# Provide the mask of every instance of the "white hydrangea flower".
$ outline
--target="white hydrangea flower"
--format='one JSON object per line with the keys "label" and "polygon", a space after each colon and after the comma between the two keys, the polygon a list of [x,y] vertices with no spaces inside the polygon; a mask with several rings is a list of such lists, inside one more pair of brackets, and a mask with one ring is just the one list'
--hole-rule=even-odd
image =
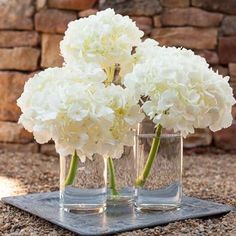
{"label": "white hydrangea flower", "polygon": [[[64,68],[66,69],[66,71],[70,73],[70,79],[76,81],[80,81],[84,83],[103,83],[107,78],[107,76],[105,72],[103,71],[99,65],[90,63],[86,63],[83,61],[79,62],[81,63],[75,65],[71,64],[67,64]],[[78,76],[79,74],[79,78]]]}
{"label": "white hydrangea flower", "polygon": [[143,63],[146,59],[148,59],[152,58],[156,56],[156,50],[159,43],[155,40],[149,38],[147,39],[146,39],[138,45],[137,46],[135,49],[135,53],[133,55],[133,63],[135,64],[139,63]]}
{"label": "white hydrangea flower", "polygon": [[[122,88],[121,86],[117,85],[111,84],[111,86],[106,87],[105,92],[106,101],[108,101],[108,105],[110,109],[112,109],[114,113],[114,117],[111,126],[104,125],[104,129],[108,129],[111,135],[105,140],[101,144],[97,149],[97,153],[107,157],[115,158],[119,158],[122,156],[124,149],[124,145],[133,146],[134,131],[138,123],[142,121],[144,117],[144,114],[140,112],[140,107],[137,103],[139,102],[133,95],[130,90],[126,88]],[[87,147],[90,149],[92,147]]]}
{"label": "white hydrangea flower", "polygon": [[137,100],[132,97],[132,93],[120,86],[112,85],[106,88],[103,82],[107,77],[101,68],[90,68],[91,65],[83,66],[83,68],[77,67],[51,68],[37,74],[26,83],[24,91],[17,102],[23,113],[18,121],[29,131],[33,133],[35,138],[38,143],[47,143],[50,139],[54,140],[57,152],[61,155],[65,156],[71,154],[76,150],[82,161],[86,157],[90,157],[95,153],[105,156],[120,157],[123,152],[123,145],[132,145],[132,138],[133,134],[130,129],[135,127],[136,124],[142,120],[143,115],[139,113],[140,108],[137,104]]}
{"label": "white hydrangea flower", "polygon": [[104,69],[108,70],[116,64],[120,64],[122,71],[126,70],[126,65],[129,65],[132,59],[131,53],[132,47],[138,45],[141,41],[141,37],[143,36],[143,32],[139,30],[135,23],[127,16],[122,16],[116,13],[111,9],[107,9],[99,12],[95,15],[91,15],[91,16],[70,22],[66,31],[63,39],[60,44],[61,52],[67,64],[72,64],[77,65],[83,60],[88,63],[94,63],[99,65]]}
{"label": "white hydrangea flower", "polygon": [[[83,147],[89,142],[91,146],[96,146],[97,142],[103,142],[110,134],[104,127],[111,125],[114,117],[112,109],[108,107],[107,99],[103,96],[105,87],[103,83],[93,82],[87,82],[93,80],[91,77],[96,77],[96,80],[103,81],[106,77],[103,71],[95,70],[86,75],[84,69],[83,73],[80,71],[71,70],[67,68],[52,68],[39,73],[29,80],[25,85],[24,91],[17,103],[23,113],[18,121],[29,131],[33,133],[36,141],[40,143],[45,143],[52,139],[55,141],[57,151],[62,155],[72,154],[76,149],[79,154],[89,156],[93,150],[90,150],[90,153],[85,153]],[[90,130],[93,130],[92,135]]]}
{"label": "white hydrangea flower", "polygon": [[134,135],[132,130],[136,128],[137,124],[143,120],[144,116],[140,111],[140,106],[138,105],[138,101],[133,92],[127,88],[123,88],[119,86],[112,85],[107,88],[106,94],[109,100],[110,97],[110,102],[109,106],[114,112],[114,120],[111,128],[110,129],[115,142],[119,143],[120,142],[128,146],[133,146],[133,135]]}
{"label": "white hydrangea flower", "polygon": [[171,47],[166,48],[164,47],[154,46],[152,55],[148,60],[148,56],[142,63],[136,65],[132,73],[128,74],[125,78],[125,85],[130,89],[137,92],[137,96],[146,96],[150,98],[143,104],[143,110],[156,124],[160,124],[165,128],[173,129],[182,132],[183,136],[194,132],[194,128],[203,128],[208,127],[213,131],[230,126],[232,121],[231,109],[235,101],[232,94],[232,89],[228,83],[229,77],[223,77],[209,69],[208,65],[204,59],[196,55],[190,50],[182,49]]}

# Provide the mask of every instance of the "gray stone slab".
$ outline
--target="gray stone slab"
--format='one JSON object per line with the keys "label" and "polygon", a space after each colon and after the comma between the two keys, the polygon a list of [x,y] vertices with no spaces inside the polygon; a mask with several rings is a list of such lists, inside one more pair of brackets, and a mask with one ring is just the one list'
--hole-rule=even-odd
{"label": "gray stone slab", "polygon": [[233,207],[221,204],[189,197],[184,197],[182,203],[180,210],[161,212],[137,212],[131,207],[125,207],[119,206],[113,207],[109,207],[105,213],[97,214],[74,214],[63,211],[59,206],[59,192],[51,192],[49,193],[42,193],[30,194],[23,196],[7,197],[2,199],[2,201],[46,220],[62,227],[75,233],[83,235],[104,235],[150,227],[167,224],[171,222],[183,220],[191,218],[197,218],[208,217],[227,213],[233,209]]}

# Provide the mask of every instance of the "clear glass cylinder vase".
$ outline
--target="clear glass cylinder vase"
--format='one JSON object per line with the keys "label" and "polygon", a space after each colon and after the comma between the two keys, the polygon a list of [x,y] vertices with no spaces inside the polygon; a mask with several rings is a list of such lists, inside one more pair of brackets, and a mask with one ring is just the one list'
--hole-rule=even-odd
{"label": "clear glass cylinder vase", "polygon": [[124,149],[124,151],[123,155],[119,158],[112,158],[114,159],[108,158],[107,161],[107,189],[108,187],[107,195],[107,200],[108,204],[115,205],[131,204],[133,203],[134,191],[134,183],[136,175],[135,172],[135,165],[133,147],[128,147],[127,145]]}
{"label": "clear glass cylinder vase", "polygon": [[[141,183],[136,181],[135,194],[135,205],[138,210],[172,210],[180,207],[182,194],[182,166],[183,150],[182,137],[180,133],[175,133],[169,130],[160,129],[161,133],[158,140],[153,123],[148,122],[142,122],[139,126],[136,138],[136,168],[137,180],[144,176],[147,178]],[[154,144],[159,144],[158,148],[156,148]],[[150,156],[152,157],[150,161]]]}
{"label": "clear glass cylinder vase", "polygon": [[60,207],[67,211],[75,213],[81,213],[85,212],[98,213],[102,212],[106,209],[106,205],[107,177],[107,167],[105,158],[98,155],[94,155],[92,159],[85,158],[87,159],[82,162],[79,158],[75,158],[75,156],[60,156]]}

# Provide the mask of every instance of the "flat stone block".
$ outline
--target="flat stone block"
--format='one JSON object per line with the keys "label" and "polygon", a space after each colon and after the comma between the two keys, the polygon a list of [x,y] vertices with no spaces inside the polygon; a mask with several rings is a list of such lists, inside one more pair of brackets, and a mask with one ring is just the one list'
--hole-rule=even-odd
{"label": "flat stone block", "polygon": [[[225,150],[236,150],[236,123],[234,120],[233,123],[229,128],[223,129],[214,133],[214,140],[215,146],[221,148]],[[233,114],[233,111],[232,112]]]}
{"label": "flat stone block", "polygon": [[223,14],[215,13],[208,12],[197,8],[189,7],[191,8],[180,8],[168,9],[162,14],[161,18],[161,22],[163,26],[183,26],[190,25],[188,26],[207,27],[214,27],[219,25],[223,18]]}
{"label": "flat stone block", "polygon": [[77,10],[83,10],[91,8],[96,2],[98,0],[48,0],[48,3],[49,7],[54,8],[62,9]]}
{"label": "flat stone block", "polygon": [[24,86],[26,81],[31,77],[33,76],[33,73],[28,74],[24,73],[9,71],[0,71],[0,92],[1,96],[0,103],[0,120],[3,121],[17,121],[18,120],[21,113],[20,109],[17,105],[17,100],[20,96],[23,91]]}
{"label": "flat stone block", "polygon": [[53,9],[44,9],[35,14],[35,27],[37,31],[48,33],[64,33],[66,29],[69,22],[77,19],[77,15],[76,12],[72,11],[68,11]]}
{"label": "flat stone block", "polygon": [[39,43],[39,35],[37,32],[33,31],[0,31],[0,47],[12,47],[31,46],[37,46]]}
{"label": "flat stone block", "polygon": [[33,141],[33,135],[25,130],[22,125],[12,122],[6,122],[0,121],[0,131],[1,129],[0,136],[0,142],[20,143],[28,143],[32,141]]}
{"label": "flat stone block", "polygon": [[60,54],[60,42],[63,38],[63,35],[51,34],[43,34],[42,37],[42,52],[41,63],[41,67],[45,68],[50,67],[57,67],[62,66],[63,60],[62,56]]}
{"label": "flat stone block", "polygon": [[5,143],[0,142],[0,150],[8,151],[13,152],[31,153],[37,153],[39,150],[39,145],[36,143],[21,144],[13,143],[7,143],[3,142]]}
{"label": "flat stone block", "polygon": [[152,38],[158,41],[161,45],[170,46],[180,46],[193,49],[213,49],[216,47],[217,43],[217,29],[213,28],[207,29],[203,28],[191,27],[169,27],[165,28],[154,28],[151,33],[151,38]]}
{"label": "flat stone block", "polygon": [[221,64],[225,64],[233,62],[236,62],[236,36],[232,37],[220,37],[219,40],[219,47],[218,47],[220,62]]}
{"label": "flat stone block", "polygon": [[160,0],[162,6],[165,7],[169,8],[178,7],[178,8],[187,7],[190,5],[190,0]]}
{"label": "flat stone block", "polygon": [[115,12],[123,15],[136,16],[153,16],[161,12],[162,8],[159,1],[157,0],[130,0],[126,1],[122,0],[102,0],[104,1],[99,1],[99,9],[103,10],[107,8],[112,8],[116,11]]}
{"label": "flat stone block", "polygon": [[13,48],[1,48],[0,51],[0,56],[1,54],[0,61],[0,69],[7,70],[12,70],[33,71],[37,69],[38,69],[38,61],[40,54],[40,53],[39,49],[28,47],[17,47]]}
{"label": "flat stone block", "polygon": [[33,21],[32,17],[34,13],[34,1],[30,0],[1,0],[0,3],[0,29],[12,29],[29,30],[33,29]]}

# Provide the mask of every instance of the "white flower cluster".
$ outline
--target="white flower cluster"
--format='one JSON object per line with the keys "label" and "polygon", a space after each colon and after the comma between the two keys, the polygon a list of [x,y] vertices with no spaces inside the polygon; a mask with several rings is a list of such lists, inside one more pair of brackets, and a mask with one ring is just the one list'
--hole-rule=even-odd
{"label": "white flower cluster", "polygon": [[136,92],[136,97],[147,97],[142,107],[145,114],[151,118],[155,124],[160,124],[165,128],[173,129],[180,132],[185,136],[190,133],[194,133],[194,128],[202,128],[209,127],[212,131],[216,131],[220,129],[225,128],[231,125],[232,121],[231,109],[236,100],[233,97],[232,89],[228,83],[229,77],[223,77],[209,68],[205,60],[201,57],[196,55],[190,50],[171,47],[159,47],[153,40],[148,40],[142,44],[136,50],[135,58],[137,62],[132,72],[125,77],[125,86]]}
{"label": "white flower cluster", "polygon": [[123,152],[123,145],[133,145],[133,133],[132,129],[143,119],[144,115],[140,111],[138,101],[130,90],[119,85],[110,84],[107,87],[106,80],[113,81],[115,73],[115,64],[119,64],[121,68],[127,68],[121,65],[132,64],[133,58],[131,54],[133,47],[141,42],[140,38],[143,34],[129,18],[114,14],[114,10],[108,9],[93,16],[71,22],[61,44],[61,50],[66,63],[63,68],[51,68],[37,74],[26,83],[23,94],[18,100],[18,105],[21,109],[23,113],[20,118],[19,121],[27,130],[33,132],[36,141],[40,143],[45,143],[52,139],[54,140],[57,152],[61,155],[67,155],[71,154],[76,150],[80,158],[90,157],[95,153],[116,158],[121,156]]}
{"label": "white flower cluster", "polygon": [[[102,83],[90,84],[86,84],[80,81],[90,77],[84,73],[72,72],[64,68],[54,68],[52,69],[48,69],[36,75],[25,84],[24,92],[18,100],[18,105],[20,106],[23,113],[20,118],[20,121],[26,129],[34,133],[36,141],[40,143],[45,143],[52,139],[55,141],[57,151],[63,155],[73,153],[75,149],[78,149],[86,143],[88,139],[86,123],[90,119],[97,118],[100,114],[100,120],[94,119],[94,126],[99,126],[99,121],[103,119],[107,120],[112,112],[104,103],[104,100],[95,98],[103,88]],[[98,79],[104,79],[105,75],[104,75],[102,71],[93,74]]]}
{"label": "white flower cluster", "polygon": [[[144,118],[144,114],[140,112],[139,100],[146,97],[142,105],[143,112],[157,124],[161,124],[165,128],[172,128],[176,131],[181,131],[184,136],[194,132],[194,128],[203,128],[209,126],[211,130],[215,131],[230,125],[232,121],[231,108],[235,101],[232,95],[232,90],[229,86],[227,77],[224,78],[211,70],[204,59],[195,55],[191,50],[179,49],[172,47],[160,47],[156,41],[148,39],[141,43],[143,32],[139,30],[129,17],[116,14],[110,8],[93,16],[71,22],[61,43],[61,52],[65,60],[65,65],[61,68],[51,68],[37,74],[26,83],[23,94],[18,100],[18,105],[23,112],[19,121],[26,129],[32,132],[39,143],[45,143],[51,139],[55,141],[57,151],[62,155],[70,155],[76,150],[80,158],[91,156],[95,153],[113,157],[120,157],[123,151],[123,145],[132,145],[133,139],[132,129]],[[120,69],[117,77],[117,64]],[[135,53],[131,53],[135,47]]]}
{"label": "white flower cluster", "polygon": [[132,145],[132,139],[133,133],[129,130],[137,124],[144,117],[139,112],[140,108],[128,89],[113,85],[107,88],[102,82],[105,80],[106,76],[103,70],[94,68],[91,70],[84,65],[84,70],[76,69],[72,69],[67,67],[61,68],[51,68],[37,74],[26,83],[23,94],[18,100],[18,105],[21,109],[23,113],[20,118],[19,122],[29,131],[33,132],[37,142],[41,143],[45,143],[52,139],[55,141],[57,151],[62,155],[72,154],[76,149],[81,158],[91,156],[95,153],[114,156],[122,154],[124,144]]}
{"label": "white flower cluster", "polygon": [[64,39],[62,40],[60,45],[62,54],[66,63],[75,65],[83,61],[100,65],[103,69],[107,69],[117,64],[121,65],[122,70],[127,68],[127,65],[131,63],[132,59],[131,52],[133,47],[140,44],[143,32],[138,29],[133,21],[127,16],[116,15],[113,9],[107,9],[107,10],[99,12],[95,15],[92,15],[87,18],[77,20],[69,23],[68,28],[65,33]]}

